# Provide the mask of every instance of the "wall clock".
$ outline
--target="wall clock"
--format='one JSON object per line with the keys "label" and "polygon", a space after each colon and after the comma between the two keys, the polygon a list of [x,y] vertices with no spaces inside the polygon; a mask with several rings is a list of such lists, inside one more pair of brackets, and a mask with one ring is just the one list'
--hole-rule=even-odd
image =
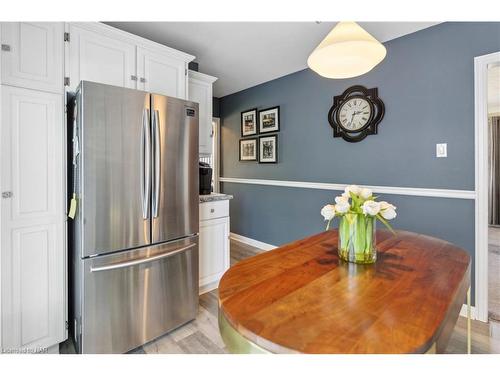
{"label": "wall clock", "polygon": [[377,128],[385,113],[385,107],[383,102],[378,96],[378,89],[374,88],[368,89],[360,85],[356,85],[346,89],[341,95],[333,97],[333,105],[330,109],[328,115],[329,122],[333,129],[333,137],[340,137],[349,142],[358,142],[364,139],[368,135],[377,134]]}

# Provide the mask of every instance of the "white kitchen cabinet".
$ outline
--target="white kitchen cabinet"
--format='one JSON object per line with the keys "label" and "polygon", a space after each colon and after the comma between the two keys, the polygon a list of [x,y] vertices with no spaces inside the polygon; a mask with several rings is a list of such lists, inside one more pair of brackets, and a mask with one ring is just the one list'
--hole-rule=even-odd
{"label": "white kitchen cabinet", "polygon": [[64,163],[64,104],[63,95],[1,85],[2,104],[1,128],[1,250],[0,255],[1,277],[1,345],[4,350],[47,348],[65,340],[67,336],[66,325],[67,310],[66,305],[65,196],[63,167]]}
{"label": "white kitchen cabinet", "polygon": [[201,73],[193,71],[189,71],[189,83],[188,94],[189,100],[199,103],[199,151],[200,155],[208,155],[212,154],[212,142],[213,138],[212,117],[212,91],[213,91],[212,87],[217,78]]}
{"label": "white kitchen cabinet", "polygon": [[129,42],[97,32],[70,24],[69,29],[69,60],[70,90],[74,91],[81,80],[85,80],[135,89],[137,81],[136,70],[136,47],[133,41]]}
{"label": "white kitchen cabinet", "polygon": [[164,95],[186,99],[186,62],[161,53],[156,52],[143,48],[137,48],[137,62],[138,88],[142,90]]}
{"label": "white kitchen cabinet", "polygon": [[207,292],[218,287],[218,282],[224,273],[230,266],[229,219],[228,215],[222,217],[210,218],[203,220],[207,216],[201,216],[202,212],[209,212],[213,211],[222,212],[219,208],[226,205],[228,213],[229,200],[200,203],[200,216],[199,241],[199,276],[200,294]]}
{"label": "white kitchen cabinet", "polygon": [[69,66],[70,90],[75,90],[81,80],[86,80],[123,87],[143,90],[184,99],[187,97],[187,64],[195,58],[193,56],[182,52],[100,23],[93,22],[87,23],[69,23]]}
{"label": "white kitchen cabinet", "polygon": [[1,73],[1,83],[9,85],[34,89],[62,94],[64,88],[63,83],[64,27],[64,23],[36,22],[2,22],[1,27],[1,42],[2,46],[1,57],[2,68]]}

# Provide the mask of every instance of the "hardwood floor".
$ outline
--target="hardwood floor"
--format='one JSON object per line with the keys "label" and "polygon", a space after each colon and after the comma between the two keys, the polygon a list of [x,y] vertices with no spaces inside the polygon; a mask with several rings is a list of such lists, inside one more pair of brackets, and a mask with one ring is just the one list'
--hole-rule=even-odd
{"label": "hardwood floor", "polygon": [[[213,354],[228,353],[219,334],[217,317],[218,303],[217,290],[200,295],[200,304],[197,318],[193,321],[141,347],[128,353],[132,354]],[[500,353],[500,340],[493,340],[489,334],[490,330],[489,325],[478,321],[472,321],[472,353]],[[447,354],[466,354],[466,319],[460,316],[447,348]],[[257,254],[260,250],[244,244],[231,240],[231,265],[247,257]],[[75,353],[69,340],[61,344],[60,353]]]}

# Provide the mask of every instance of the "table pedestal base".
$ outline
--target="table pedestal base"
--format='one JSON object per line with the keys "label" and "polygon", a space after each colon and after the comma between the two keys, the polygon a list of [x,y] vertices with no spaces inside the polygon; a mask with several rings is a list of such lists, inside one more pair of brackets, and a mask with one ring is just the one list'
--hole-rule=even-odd
{"label": "table pedestal base", "polygon": [[232,327],[222,313],[219,310],[218,320],[219,326],[219,330],[222,338],[229,352],[235,354],[269,354],[272,353],[260,347],[254,343],[250,341],[245,338]]}

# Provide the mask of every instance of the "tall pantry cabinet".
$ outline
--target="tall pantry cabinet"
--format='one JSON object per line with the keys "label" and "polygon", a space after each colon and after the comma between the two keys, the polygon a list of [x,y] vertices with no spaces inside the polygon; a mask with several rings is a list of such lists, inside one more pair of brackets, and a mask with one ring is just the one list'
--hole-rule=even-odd
{"label": "tall pantry cabinet", "polygon": [[66,325],[67,313],[66,305],[65,192],[64,172],[65,164],[64,75],[64,23],[11,23],[1,23],[0,142],[1,229],[0,236],[0,288],[1,292],[0,307],[1,314],[0,327],[1,347],[4,352],[34,352],[55,346],[67,337]]}

